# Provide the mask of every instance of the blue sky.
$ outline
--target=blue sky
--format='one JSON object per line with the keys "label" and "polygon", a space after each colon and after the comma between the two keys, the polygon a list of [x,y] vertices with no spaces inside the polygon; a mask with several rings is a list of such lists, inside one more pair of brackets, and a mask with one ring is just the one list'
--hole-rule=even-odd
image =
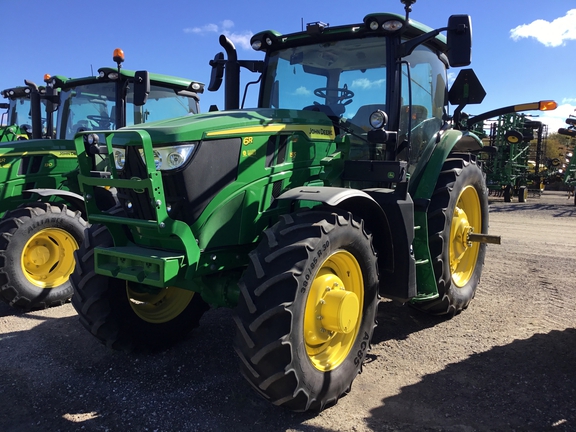
{"label": "blue sky", "polygon": [[[122,0],[115,2],[55,0],[44,2],[37,0],[0,0],[0,14],[4,48],[0,71],[0,90],[22,84],[25,78],[40,84],[45,73],[76,77],[89,76],[101,66],[113,66],[112,55],[114,48],[121,47],[125,53],[125,68],[185,77],[208,83],[210,72],[209,61],[219,51],[218,36],[224,32],[234,41],[241,59],[261,59],[262,55],[250,49],[248,42],[252,34],[271,28],[283,33],[299,31],[302,23],[321,21],[334,25],[361,22],[366,14],[374,12],[405,13],[399,0],[376,1],[310,0],[292,0],[288,2],[276,2],[268,0],[239,1],[147,0]],[[413,6],[411,18],[435,28],[446,26],[449,14],[470,14],[473,26],[473,59],[471,64],[488,94],[481,105],[467,107],[466,112],[476,114],[503,106],[552,98],[560,105],[559,109],[541,118],[552,132],[564,126],[564,119],[576,109],[576,0],[418,0]],[[223,108],[223,87],[218,93],[205,92],[200,102],[205,111],[213,103]],[[250,81],[254,76],[247,71],[243,76]],[[255,101],[254,89],[247,101]]]}

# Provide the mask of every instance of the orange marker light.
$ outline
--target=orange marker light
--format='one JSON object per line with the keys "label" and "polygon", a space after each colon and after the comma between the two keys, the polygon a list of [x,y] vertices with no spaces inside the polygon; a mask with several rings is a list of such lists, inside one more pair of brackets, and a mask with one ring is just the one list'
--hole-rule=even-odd
{"label": "orange marker light", "polygon": [[539,110],[544,111],[555,110],[558,106],[558,105],[555,101],[551,100],[546,100],[548,101],[540,101],[539,104]]}
{"label": "orange marker light", "polygon": [[124,62],[124,53],[122,49],[118,48],[116,48],[113,53],[113,61],[117,63],[121,63]]}
{"label": "orange marker light", "polygon": [[47,82],[51,79],[51,75],[49,74],[45,74],[43,78],[44,82],[49,83]]}

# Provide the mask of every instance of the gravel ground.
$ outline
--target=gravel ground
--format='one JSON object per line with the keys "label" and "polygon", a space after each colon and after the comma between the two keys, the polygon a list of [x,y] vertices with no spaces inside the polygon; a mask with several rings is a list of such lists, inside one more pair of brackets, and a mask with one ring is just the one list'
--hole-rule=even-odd
{"label": "gravel ground", "polygon": [[548,192],[523,204],[496,202],[490,203],[491,233],[502,236],[502,246],[489,245],[481,284],[469,308],[454,319],[430,317],[408,307],[385,301],[380,304],[373,344],[362,374],[355,380],[351,393],[336,405],[319,414],[296,414],[271,406],[254,393],[239,374],[232,343],[234,329],[229,309],[210,310],[187,341],[165,352],[151,355],[128,355],[112,351],[101,345],[81,326],[71,305],[23,314],[0,303],[0,431],[236,431],[393,431],[576,430],[576,208],[564,193]]}

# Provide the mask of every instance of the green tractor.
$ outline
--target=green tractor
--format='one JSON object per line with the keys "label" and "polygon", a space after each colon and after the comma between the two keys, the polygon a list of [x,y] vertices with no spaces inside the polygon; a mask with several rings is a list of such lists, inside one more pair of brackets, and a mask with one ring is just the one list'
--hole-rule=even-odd
{"label": "green tractor", "polygon": [[0,103],[0,109],[7,110],[1,115],[0,128],[0,142],[8,142],[43,137],[42,130],[46,131],[49,126],[47,119],[51,119],[49,108],[47,114],[43,116],[40,111],[35,112],[34,109],[40,110],[41,106],[39,100],[45,93],[45,87],[38,87],[32,82],[25,81],[27,85],[2,90],[1,95],[9,101]]}
{"label": "green tractor", "polygon": [[[118,66],[101,68],[98,76],[69,79],[62,76],[53,76],[48,79],[46,92],[40,97],[57,108],[57,121],[54,128],[44,135],[52,138],[0,143],[0,260],[0,299],[14,307],[27,310],[59,305],[69,300],[74,291],[68,279],[75,265],[73,253],[81,242],[86,225],[85,203],[77,182],[78,164],[73,138],[77,132],[95,129],[109,129],[198,113],[198,94],[203,91],[204,85],[196,81],[145,72],[136,72],[122,69],[123,53],[118,49],[113,56]],[[109,208],[117,202],[107,189],[99,187],[98,191]],[[134,94],[135,79],[142,93]],[[40,102],[35,102],[38,113]],[[34,100],[30,108],[34,112]],[[33,120],[33,125],[41,122]]]}
{"label": "green tractor", "polygon": [[[572,196],[574,200],[574,205],[576,205],[576,159],[575,155],[576,151],[576,145],[574,145],[574,140],[572,140],[572,148],[565,151],[564,156],[566,161],[560,163],[559,173],[563,175],[563,182],[568,185],[572,192]],[[576,139],[576,117],[571,115],[566,119],[566,123],[570,126],[566,128],[560,128],[558,131],[559,134],[569,136]]]}
{"label": "green tractor", "polygon": [[[406,1],[406,16],[389,13],[368,14],[361,23],[332,27],[319,22],[308,24],[305,31],[287,35],[268,30],[252,36],[251,47],[266,54],[263,61],[239,60],[234,45],[223,35],[219,40],[226,52],[214,57],[209,91],[225,83],[225,110],[127,128],[114,132],[98,131],[81,133],[75,140],[80,168],[79,180],[91,224],[76,255],[77,264],[71,278],[75,293],[71,300],[84,327],[106,346],[123,351],[157,350],[181,340],[195,327],[209,306],[234,307],[235,343],[242,373],[257,392],[272,403],[296,411],[321,410],[333,404],[350,389],[370,347],[380,296],[393,299],[433,314],[458,314],[470,304],[480,279],[487,243],[499,241],[488,233],[487,189],[477,154],[483,150],[482,141],[465,128],[464,105],[481,102],[485,93],[471,69],[463,70],[447,95],[447,67],[469,65],[471,49],[471,24],[469,15],[451,15],[446,28],[434,30],[407,18],[412,1]],[[258,108],[244,110],[240,102],[240,68],[259,74]],[[116,189],[119,205],[105,211],[95,190],[108,187]],[[107,159],[107,169],[95,169],[99,157]],[[451,118],[447,113],[448,100],[457,107]]]}

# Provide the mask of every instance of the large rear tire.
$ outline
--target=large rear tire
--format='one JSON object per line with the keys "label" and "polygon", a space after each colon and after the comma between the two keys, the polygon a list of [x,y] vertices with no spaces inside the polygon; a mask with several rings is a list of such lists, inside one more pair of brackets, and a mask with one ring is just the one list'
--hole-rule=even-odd
{"label": "large rear tire", "polygon": [[413,305],[417,308],[436,315],[456,315],[466,308],[474,296],[479,283],[486,251],[486,244],[468,242],[467,237],[469,233],[488,233],[488,205],[487,190],[484,177],[474,158],[463,154],[461,158],[448,158],[444,164],[429,205],[428,216],[429,245],[439,297],[429,301],[414,301]]}
{"label": "large rear tire", "polygon": [[209,307],[197,293],[173,287],[158,289],[151,287],[132,285],[123,280],[96,274],[94,266],[94,247],[109,247],[113,245],[112,237],[106,227],[99,225],[93,225],[85,231],[84,241],[76,254],[77,264],[71,278],[75,291],[72,303],[78,313],[80,321],[84,327],[106,346],[120,351],[154,351],[166,348],[185,338],[193,328],[198,326],[200,318]]}
{"label": "large rear tire", "polygon": [[248,382],[263,396],[274,404],[296,411],[321,410],[336,403],[338,399],[350,390],[352,382],[360,371],[373,333],[378,300],[377,292],[378,284],[377,259],[371,243],[371,236],[363,229],[363,223],[345,212],[309,211],[283,216],[278,223],[264,233],[262,241],[250,255],[251,262],[240,282],[240,298],[235,317],[237,328],[235,348],[241,360],[241,370]]}
{"label": "large rear tire", "polygon": [[7,212],[0,223],[0,298],[13,307],[25,310],[40,309],[64,304],[73,295],[73,289],[69,281],[69,277],[75,267],[74,252],[82,240],[86,223],[78,212],[72,212],[63,204],[53,204],[38,202]]}

